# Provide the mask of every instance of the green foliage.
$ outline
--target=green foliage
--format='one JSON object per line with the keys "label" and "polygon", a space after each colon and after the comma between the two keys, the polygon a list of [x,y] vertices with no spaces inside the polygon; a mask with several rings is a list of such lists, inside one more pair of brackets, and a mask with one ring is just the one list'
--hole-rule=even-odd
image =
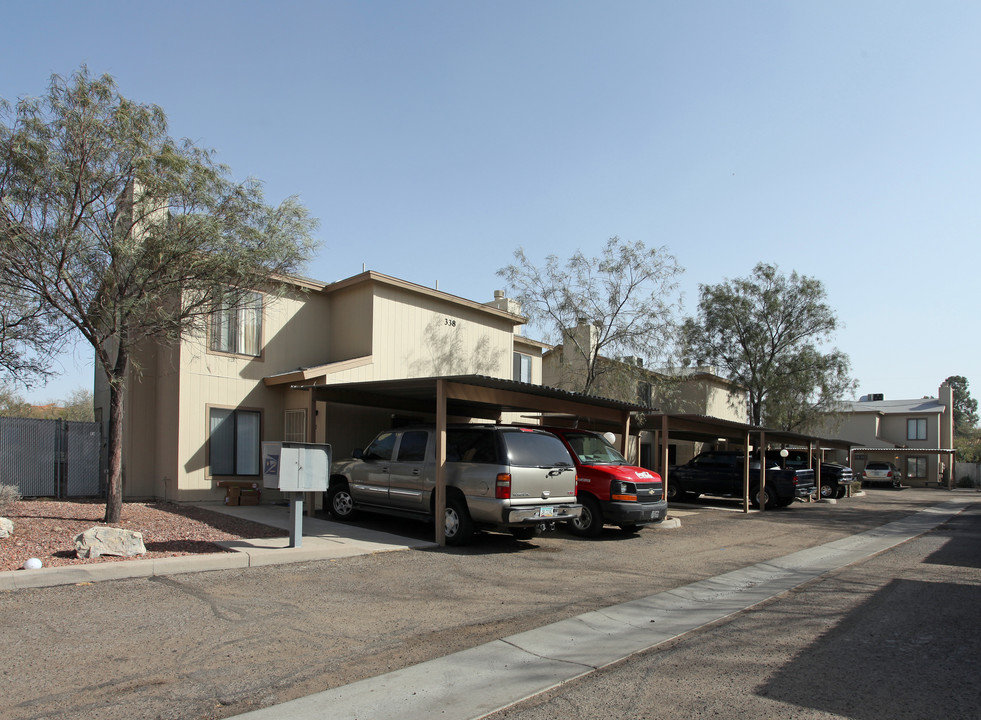
{"label": "green foliage", "polygon": [[835,411],[846,394],[853,392],[856,383],[849,377],[848,356],[836,349],[825,351],[822,345],[832,338],[837,326],[837,317],[827,302],[823,284],[817,279],[792,273],[789,277],[779,272],[776,266],[759,263],[750,277],[729,280],[715,285],[700,285],[699,314],[686,320],[683,333],[688,361],[718,366],[730,379],[745,387],[749,395],[749,414],[751,423],[787,430],[802,430],[826,413]]}
{"label": "green foliage", "polygon": [[0,385],[0,416],[5,417],[30,417],[32,406],[25,400],[8,387],[4,385]]}
{"label": "green foliage", "polygon": [[973,463],[977,463],[981,462],[981,430],[974,428],[962,433],[955,433],[954,442],[954,446],[956,450],[956,460],[960,462]]}
{"label": "green foliage", "polygon": [[[649,248],[642,242],[629,243],[613,236],[607,243],[600,257],[588,258],[579,250],[566,260],[550,254],[543,267],[535,267],[520,248],[514,252],[515,263],[499,270],[498,275],[505,279],[513,297],[521,303],[522,310],[547,342],[563,345],[563,353],[575,358],[574,365],[578,368],[572,389],[588,394],[602,376],[630,368],[630,364],[604,362],[604,358],[639,357],[649,362],[664,355],[670,347],[677,309],[671,297],[677,286],[676,278],[682,271],[675,259],[663,248]],[[583,332],[568,332],[578,326]]]}
{"label": "green foliage", "polygon": [[977,411],[978,402],[971,396],[967,377],[956,375],[948,377],[944,382],[953,389],[953,414],[954,432],[958,435],[967,434],[978,426],[979,418]]}
{"label": "green foliage", "polygon": [[[276,291],[269,278],[297,272],[316,247],[310,235],[316,224],[294,197],[273,208],[264,203],[261,184],[257,180],[232,181],[227,168],[216,161],[214,152],[168,136],[165,113],[157,106],[136,103],[120,96],[112,76],[92,77],[84,66],[67,79],[53,76],[47,95],[0,106],[0,297],[18,299],[22,308],[14,317],[28,317],[35,326],[10,345],[12,360],[33,359],[42,371],[47,354],[59,348],[59,342],[82,336],[91,345],[110,386],[109,483],[107,522],[117,521],[121,494],[122,394],[134,349],[147,341],[165,341],[202,328],[207,317],[220,306],[241,304],[252,290]],[[4,317],[4,331],[14,326]]]}
{"label": "green foliage", "polygon": [[58,419],[70,421],[94,421],[94,404],[92,392],[82,389],[77,389],[71,392],[65,400],[53,400],[43,405],[33,405],[7,387],[0,386],[0,417],[16,417],[42,419]]}
{"label": "green foliage", "polygon": [[66,80],[55,76],[45,98],[20,100],[9,123],[0,123],[0,259],[3,263],[0,288],[40,309],[39,319],[50,332],[78,331],[95,349],[100,364],[109,372],[114,364],[109,341],[131,347],[148,338],[174,338],[200,323],[230,292],[266,286],[270,275],[297,271],[314,247],[309,234],[315,224],[294,198],[275,208],[264,205],[261,185],[253,179],[240,183],[228,179],[228,169],[214,161],[214,152],[169,137],[165,115],[158,106],[137,104],[120,96],[110,75],[92,78],[84,67]]}

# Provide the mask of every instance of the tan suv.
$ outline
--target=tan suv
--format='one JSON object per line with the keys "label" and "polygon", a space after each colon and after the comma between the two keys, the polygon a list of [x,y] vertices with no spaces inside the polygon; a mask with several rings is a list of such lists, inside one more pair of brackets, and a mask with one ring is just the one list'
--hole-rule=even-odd
{"label": "tan suv", "polygon": [[[564,444],[552,434],[535,429],[492,425],[460,425],[447,428],[446,500],[445,533],[447,544],[460,545],[468,543],[476,529],[507,531],[524,540],[534,535],[539,525],[570,521],[578,517],[583,509],[576,501],[576,468]],[[359,510],[430,520],[435,516],[435,427],[404,427],[379,433],[365,450],[354,450],[353,459],[334,463],[328,489],[327,506],[334,519],[348,520]]]}

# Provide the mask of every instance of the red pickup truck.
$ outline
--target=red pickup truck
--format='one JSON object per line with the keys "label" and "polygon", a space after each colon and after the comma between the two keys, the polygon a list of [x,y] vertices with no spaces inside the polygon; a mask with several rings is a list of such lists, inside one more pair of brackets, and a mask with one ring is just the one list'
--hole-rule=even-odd
{"label": "red pickup truck", "polygon": [[553,427],[540,427],[559,437],[567,447],[575,463],[577,475],[577,501],[583,506],[581,515],[567,524],[574,534],[584,537],[594,537],[600,534],[604,524],[616,525],[629,532],[635,531],[641,526],[662,521],[666,518],[667,502],[663,496],[662,477],[655,471],[633,466],[600,434],[584,430]]}

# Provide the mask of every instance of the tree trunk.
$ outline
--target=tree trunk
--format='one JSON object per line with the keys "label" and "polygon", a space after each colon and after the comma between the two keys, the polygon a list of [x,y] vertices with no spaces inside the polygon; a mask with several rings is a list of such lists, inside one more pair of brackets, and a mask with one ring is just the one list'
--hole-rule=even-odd
{"label": "tree trunk", "polygon": [[109,424],[107,454],[108,473],[106,510],[104,521],[109,524],[120,522],[122,501],[122,444],[124,407],[125,373],[117,374],[115,369],[109,379],[110,400],[109,409]]}

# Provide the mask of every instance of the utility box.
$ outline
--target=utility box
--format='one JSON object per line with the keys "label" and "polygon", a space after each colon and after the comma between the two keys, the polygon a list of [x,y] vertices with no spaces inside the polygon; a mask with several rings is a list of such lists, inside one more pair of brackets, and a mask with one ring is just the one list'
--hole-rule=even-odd
{"label": "utility box", "polygon": [[263,488],[297,493],[310,492],[323,492],[327,490],[332,458],[331,446],[327,444],[269,441],[263,441],[262,449]]}

